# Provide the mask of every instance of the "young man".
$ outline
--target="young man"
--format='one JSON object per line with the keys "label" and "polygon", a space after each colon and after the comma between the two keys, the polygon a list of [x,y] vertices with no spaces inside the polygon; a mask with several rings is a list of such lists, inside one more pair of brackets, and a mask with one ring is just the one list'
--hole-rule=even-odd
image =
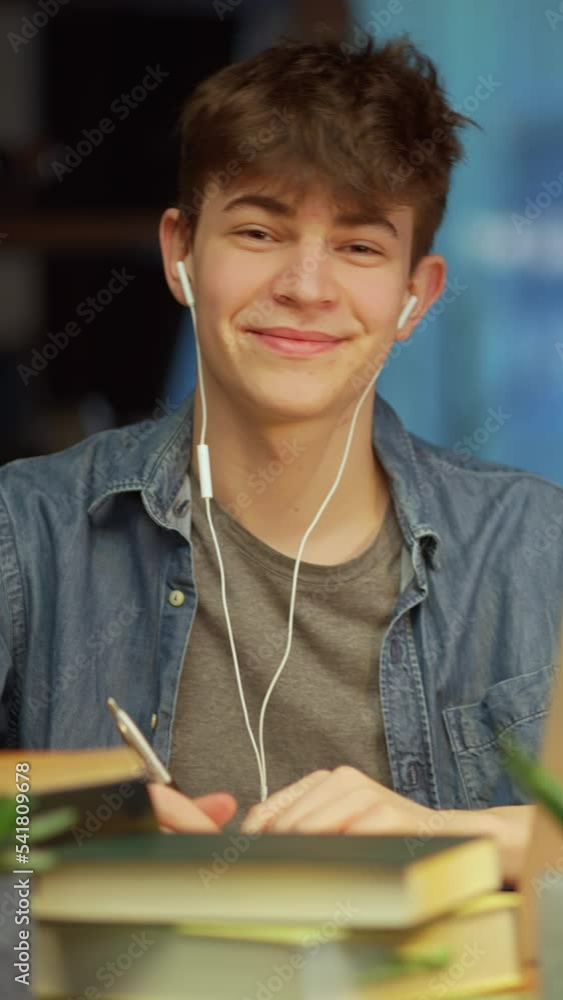
{"label": "young man", "polygon": [[[506,878],[515,879],[532,812],[506,775],[496,736],[506,729],[535,750],[548,705],[556,633],[563,600],[563,561],[548,529],[562,523],[563,489],[528,474],[462,457],[411,436],[375,390],[375,378],[395,341],[407,338],[446,285],[446,261],[430,251],[447,203],[451,167],[463,156],[456,130],[470,121],[450,110],[431,63],[404,39],[378,49],[288,42],[223,70],[199,86],[186,105],[181,124],[180,206],[164,212],[160,233],[166,280],[177,301],[187,305],[182,263],[194,297],[201,362],[199,387],[179,412],[127,429],[102,433],[59,455],[13,463],[0,473],[0,666],[7,745],[23,747],[83,747],[121,742],[104,704],[110,694],[133,716],[186,794],[151,788],[161,823],[167,828],[218,830],[231,821],[242,821],[242,830],[361,833],[494,833],[502,848]],[[197,444],[209,444],[214,499],[201,498],[206,482]],[[302,541],[335,481],[349,444],[341,479],[302,549]],[[290,644],[288,634],[295,561],[301,555]],[[224,565],[227,622],[213,527]]]}

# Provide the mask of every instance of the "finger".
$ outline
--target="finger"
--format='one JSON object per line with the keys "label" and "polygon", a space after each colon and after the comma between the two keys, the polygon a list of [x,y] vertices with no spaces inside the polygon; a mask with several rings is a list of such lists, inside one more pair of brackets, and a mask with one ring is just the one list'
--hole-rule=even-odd
{"label": "finger", "polygon": [[377,811],[373,809],[369,809],[363,816],[357,817],[341,832],[353,835],[375,835],[390,834],[391,832],[386,818],[377,815]]}
{"label": "finger", "polygon": [[217,792],[202,796],[193,799],[194,804],[214,822],[220,828],[234,818],[238,808],[238,803],[235,797],[229,793]]}
{"label": "finger", "polygon": [[307,813],[292,815],[292,809],[278,819],[271,828],[271,832],[282,833],[342,833],[348,825],[367,811],[373,809],[377,801],[377,792],[364,781],[361,785],[320,804],[316,804],[311,800],[311,807]]}
{"label": "finger", "polygon": [[327,770],[319,770],[308,775],[270,796],[265,802],[257,804],[250,809],[241,826],[241,833],[252,833],[269,829],[278,817],[290,809],[306,795],[307,797],[319,786],[325,783],[332,773]]}
{"label": "finger", "polygon": [[316,783],[314,787],[302,798],[294,802],[280,815],[276,815],[269,821],[267,829],[272,833],[285,833],[294,832],[301,829],[301,823],[312,814],[331,806],[356,788],[370,787],[377,793],[378,785],[362,772],[352,767],[342,766],[331,772],[329,778],[325,781]]}
{"label": "finger", "polygon": [[409,813],[398,810],[395,806],[384,803],[378,803],[368,810],[364,814],[353,819],[342,833],[357,835],[375,835],[420,837],[420,833],[415,820]]}
{"label": "finger", "polygon": [[149,783],[147,786],[151,800],[159,825],[167,827],[175,832],[183,832],[204,833],[219,832],[218,825],[200,809],[186,796],[176,790],[163,785]]}

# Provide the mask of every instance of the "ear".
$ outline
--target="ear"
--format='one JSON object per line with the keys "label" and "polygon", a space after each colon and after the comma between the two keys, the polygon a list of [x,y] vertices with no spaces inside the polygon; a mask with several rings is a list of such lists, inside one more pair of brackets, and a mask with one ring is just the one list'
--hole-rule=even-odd
{"label": "ear", "polygon": [[167,208],[161,218],[159,228],[159,239],[166,282],[175,299],[182,305],[186,306],[185,295],[178,275],[177,260],[184,260],[187,274],[193,288],[192,261],[192,253],[189,226],[178,208]]}
{"label": "ear", "polygon": [[[422,258],[409,281],[409,294],[416,294],[418,302],[401,330],[397,330],[395,340],[402,341],[409,338],[417,325],[434,302],[441,295],[444,288],[447,274],[447,265],[445,259],[440,255],[429,255]],[[408,296],[406,296],[403,307],[408,300]]]}

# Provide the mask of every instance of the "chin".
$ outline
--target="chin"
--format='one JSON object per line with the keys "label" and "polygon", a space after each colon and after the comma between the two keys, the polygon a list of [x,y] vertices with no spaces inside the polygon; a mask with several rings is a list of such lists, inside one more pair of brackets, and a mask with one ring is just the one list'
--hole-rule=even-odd
{"label": "chin", "polygon": [[[268,416],[272,419],[294,421],[315,419],[333,411],[335,403],[339,412],[347,402],[343,388],[340,393],[334,385],[311,384],[311,378],[307,379],[307,385],[300,379],[276,379],[262,379],[258,386],[256,383],[245,386],[241,395],[245,396],[250,406],[257,415]],[[341,405],[336,403],[341,398]]]}

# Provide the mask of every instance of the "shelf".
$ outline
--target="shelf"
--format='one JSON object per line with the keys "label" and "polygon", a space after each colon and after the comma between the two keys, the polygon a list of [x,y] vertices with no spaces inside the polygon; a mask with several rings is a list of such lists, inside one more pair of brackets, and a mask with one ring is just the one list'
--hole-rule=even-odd
{"label": "shelf", "polygon": [[9,216],[3,214],[0,227],[7,237],[2,240],[3,247],[23,248],[46,251],[56,251],[75,250],[80,251],[107,250],[117,248],[152,249],[158,251],[158,227],[161,213],[157,211],[104,214],[98,214],[78,210],[74,212],[26,213]]}

